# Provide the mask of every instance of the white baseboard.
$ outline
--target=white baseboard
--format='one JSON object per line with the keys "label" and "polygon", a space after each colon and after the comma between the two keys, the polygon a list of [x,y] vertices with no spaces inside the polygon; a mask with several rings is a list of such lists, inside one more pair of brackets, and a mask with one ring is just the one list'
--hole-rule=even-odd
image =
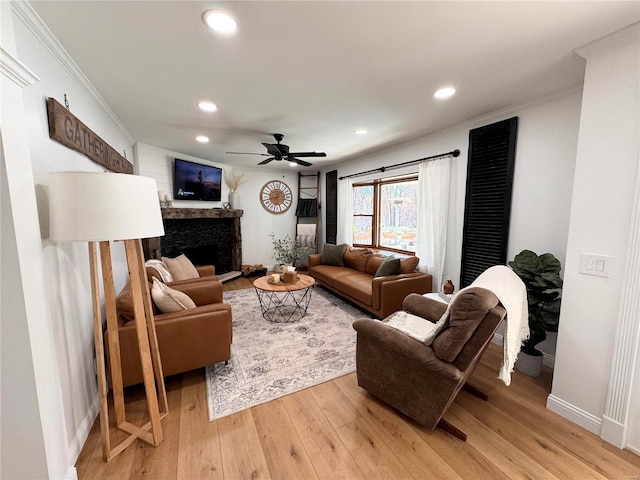
{"label": "white baseboard", "polygon": [[[78,428],[75,436],[69,447],[69,456],[75,465],[77,460],[87,439],[91,429],[99,413],[99,397],[97,393],[95,398],[87,412],[86,416]],[[77,480],[77,473],[74,465],[73,470],[73,477],[66,476],[64,480]]]}
{"label": "white baseboard", "polygon": [[[543,352],[543,365],[553,369],[555,361],[555,356],[547,353]],[[503,345],[503,334],[495,333],[492,339],[492,343],[500,345]]]}
{"label": "white baseboard", "polygon": [[572,405],[553,395],[549,395],[547,398],[547,408],[552,411],[593,433],[600,436],[600,434],[602,424],[601,419]]}
{"label": "white baseboard", "polygon": [[640,448],[635,448],[637,447],[627,445],[625,448],[635,454],[639,456],[640,456]]}
{"label": "white baseboard", "polygon": [[71,466],[65,475],[64,480],[78,480],[77,471],[76,467],[75,466]]}

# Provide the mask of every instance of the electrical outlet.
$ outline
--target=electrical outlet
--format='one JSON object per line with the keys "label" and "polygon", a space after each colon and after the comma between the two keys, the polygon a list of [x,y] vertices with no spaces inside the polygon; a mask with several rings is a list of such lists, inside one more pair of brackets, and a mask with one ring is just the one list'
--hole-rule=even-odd
{"label": "electrical outlet", "polygon": [[604,277],[608,278],[612,261],[612,256],[608,255],[585,253],[580,253],[580,263],[579,272],[584,274]]}

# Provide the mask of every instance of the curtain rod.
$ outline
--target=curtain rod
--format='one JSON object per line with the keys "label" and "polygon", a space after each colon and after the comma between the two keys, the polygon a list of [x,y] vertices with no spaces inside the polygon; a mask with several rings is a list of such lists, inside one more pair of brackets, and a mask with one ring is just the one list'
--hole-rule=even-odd
{"label": "curtain rod", "polygon": [[384,172],[389,169],[399,168],[399,167],[423,161],[433,160],[450,156],[457,157],[460,155],[460,150],[457,149],[450,152],[440,154],[431,156],[409,161],[396,164],[384,167],[385,166],[374,169],[344,176],[339,177],[339,180],[367,174],[377,172]]}

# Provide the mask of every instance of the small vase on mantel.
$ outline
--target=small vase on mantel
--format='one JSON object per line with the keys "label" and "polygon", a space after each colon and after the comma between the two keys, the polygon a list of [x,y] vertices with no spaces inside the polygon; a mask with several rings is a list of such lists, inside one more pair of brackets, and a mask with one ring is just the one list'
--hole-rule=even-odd
{"label": "small vase on mantel", "polygon": [[229,196],[229,202],[231,206],[232,209],[238,209],[239,207],[239,196],[237,191],[230,191]]}
{"label": "small vase on mantel", "polygon": [[454,293],[455,287],[453,283],[452,284],[452,280],[448,279],[449,280],[446,280],[442,287],[442,289],[443,293],[449,295]]}

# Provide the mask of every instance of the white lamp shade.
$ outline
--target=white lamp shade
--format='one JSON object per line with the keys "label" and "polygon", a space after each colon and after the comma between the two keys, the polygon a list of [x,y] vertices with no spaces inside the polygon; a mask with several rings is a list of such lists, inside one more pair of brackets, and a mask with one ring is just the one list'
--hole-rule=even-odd
{"label": "white lamp shade", "polygon": [[154,237],[164,235],[164,230],[157,192],[155,179],[127,174],[84,172],[59,172],[49,175],[49,195],[50,239],[56,241],[101,241],[135,239]]}

